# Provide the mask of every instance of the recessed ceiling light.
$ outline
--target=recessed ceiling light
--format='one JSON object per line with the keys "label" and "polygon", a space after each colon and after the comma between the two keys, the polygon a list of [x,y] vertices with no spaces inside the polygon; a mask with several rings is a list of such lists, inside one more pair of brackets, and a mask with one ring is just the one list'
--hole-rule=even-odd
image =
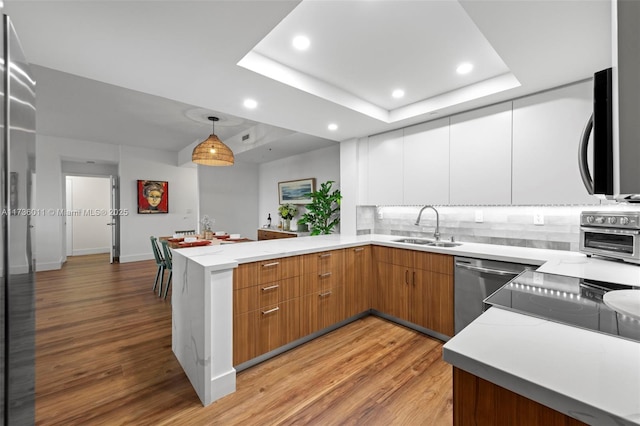
{"label": "recessed ceiling light", "polygon": [[245,99],[243,103],[244,106],[249,109],[254,109],[257,107],[258,103],[253,99]]}
{"label": "recessed ceiling light", "polygon": [[304,50],[308,49],[310,45],[310,41],[308,37],[301,35],[294,37],[292,43],[295,48],[299,50]]}
{"label": "recessed ceiling light", "polygon": [[332,123],[328,125],[328,130],[333,131],[337,130],[338,129],[338,125],[334,123]]}
{"label": "recessed ceiling light", "polygon": [[405,93],[404,90],[400,89],[397,89],[392,92],[392,97],[398,99],[404,97]]}
{"label": "recessed ceiling light", "polygon": [[456,72],[459,74],[466,74],[472,71],[473,67],[474,66],[470,63],[462,63],[457,67]]}

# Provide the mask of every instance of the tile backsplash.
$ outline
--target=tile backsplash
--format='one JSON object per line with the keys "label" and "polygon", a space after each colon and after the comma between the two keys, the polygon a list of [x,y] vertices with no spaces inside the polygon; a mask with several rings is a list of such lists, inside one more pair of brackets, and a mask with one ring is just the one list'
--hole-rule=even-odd
{"label": "tile backsplash", "polygon": [[[640,206],[616,204],[597,206],[433,206],[439,211],[441,239],[449,240],[453,236],[456,241],[518,246],[573,251],[579,251],[579,221],[580,213],[585,210],[614,211],[631,210],[640,212]],[[373,233],[391,235],[421,237],[433,237],[436,223],[436,215],[430,208],[423,211],[419,227],[414,224],[422,206],[357,206],[357,234]],[[535,218],[539,224],[533,224]]]}

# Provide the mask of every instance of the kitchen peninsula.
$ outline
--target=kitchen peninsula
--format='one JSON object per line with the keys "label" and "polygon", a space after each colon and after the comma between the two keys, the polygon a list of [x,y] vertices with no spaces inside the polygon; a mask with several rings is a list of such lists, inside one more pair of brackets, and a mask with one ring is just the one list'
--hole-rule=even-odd
{"label": "kitchen peninsula", "polygon": [[[640,344],[497,309],[490,310],[447,343],[444,348],[445,360],[462,369],[569,415],[591,423],[590,419],[606,424],[613,419],[621,420],[624,425],[637,423],[640,410],[640,367],[636,361],[640,356]],[[600,273],[612,276],[614,270],[617,277],[633,285],[640,285],[638,267],[588,259],[579,253],[468,243],[449,248],[416,246],[394,241],[397,237],[383,235],[349,236],[331,235],[245,243],[240,245],[195,248],[174,251],[174,272],[172,349],[204,405],[235,391],[235,371],[233,357],[233,314],[234,271],[239,265],[335,250],[373,246],[395,248],[453,256],[462,256],[543,265],[549,273],[570,270],[579,274]],[[598,365],[598,374],[590,377],[591,387],[580,386],[575,377],[586,372],[584,363],[590,360]],[[500,344],[471,344],[489,335],[487,342],[492,342],[491,329],[502,336],[508,331],[521,340],[512,341],[505,337]],[[564,365],[563,374],[548,382],[549,374],[541,374],[539,385],[537,372],[546,365]],[[557,331],[562,338],[547,337],[537,343],[540,336],[537,331],[544,329]],[[521,361],[512,355],[513,349],[528,351]],[[509,343],[522,341],[530,342],[518,348],[511,348]],[[613,383],[617,383],[616,402],[611,403]],[[613,349],[618,352],[617,362],[610,363]],[[562,403],[554,405],[548,401],[559,396]],[[603,339],[610,339],[611,349],[603,345]],[[549,339],[553,340],[552,350],[548,348]],[[577,350],[574,342],[577,338],[580,346]]]}

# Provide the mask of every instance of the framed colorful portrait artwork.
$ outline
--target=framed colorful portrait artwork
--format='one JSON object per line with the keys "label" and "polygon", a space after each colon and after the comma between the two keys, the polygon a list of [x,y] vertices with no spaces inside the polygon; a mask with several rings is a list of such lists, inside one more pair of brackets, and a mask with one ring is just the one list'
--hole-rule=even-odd
{"label": "framed colorful portrait artwork", "polygon": [[168,213],[168,181],[137,180],[138,213],[145,214]]}

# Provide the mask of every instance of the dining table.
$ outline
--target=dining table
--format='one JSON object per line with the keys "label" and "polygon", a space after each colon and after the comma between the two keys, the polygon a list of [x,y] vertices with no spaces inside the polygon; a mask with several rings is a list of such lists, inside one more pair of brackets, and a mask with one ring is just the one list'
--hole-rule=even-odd
{"label": "dining table", "polygon": [[210,245],[231,244],[254,241],[250,239],[241,237],[242,238],[231,238],[231,234],[214,235],[212,239],[205,239],[203,235],[199,234],[192,234],[194,235],[182,236],[164,236],[157,238],[160,240],[167,240],[170,248],[177,249],[193,247],[200,247]]}

